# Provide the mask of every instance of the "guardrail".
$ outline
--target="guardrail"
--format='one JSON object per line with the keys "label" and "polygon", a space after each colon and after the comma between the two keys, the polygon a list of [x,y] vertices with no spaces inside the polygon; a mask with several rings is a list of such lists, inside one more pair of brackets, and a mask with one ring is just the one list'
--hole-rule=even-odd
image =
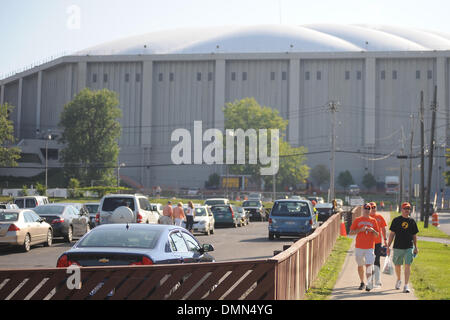
{"label": "guardrail", "polygon": [[108,300],[167,300],[278,300],[301,299],[316,278],[321,268],[331,251],[340,232],[341,214],[336,214],[329,219],[311,235],[298,241],[285,251],[270,259],[260,260],[168,265],[103,267],[88,267],[78,268],[79,273],[78,286],[74,284],[77,269],[44,269],[0,270],[0,300]]}

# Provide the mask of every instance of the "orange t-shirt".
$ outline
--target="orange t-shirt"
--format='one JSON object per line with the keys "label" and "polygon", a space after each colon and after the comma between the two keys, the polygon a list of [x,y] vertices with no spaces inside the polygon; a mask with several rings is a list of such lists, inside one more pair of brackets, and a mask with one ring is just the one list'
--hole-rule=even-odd
{"label": "orange t-shirt", "polygon": [[[376,240],[376,236],[371,232],[367,231],[368,232],[359,232],[356,237],[355,247],[361,249],[370,249],[374,248],[374,245]],[[369,217],[359,216],[361,217],[356,218],[352,224],[349,230],[354,230],[362,228],[365,225],[374,229],[379,233],[379,228],[376,219]]]}
{"label": "orange t-shirt", "polygon": [[380,214],[374,213],[376,214],[372,215],[369,216],[377,220],[377,222],[379,229],[379,234],[377,238],[376,236],[375,244],[381,243],[382,241],[382,237],[381,239],[382,233],[381,229],[387,226],[386,222],[382,215]]}
{"label": "orange t-shirt", "polygon": [[176,206],[178,207],[173,208],[173,216],[174,218],[183,219],[185,218],[185,216],[183,208]]}

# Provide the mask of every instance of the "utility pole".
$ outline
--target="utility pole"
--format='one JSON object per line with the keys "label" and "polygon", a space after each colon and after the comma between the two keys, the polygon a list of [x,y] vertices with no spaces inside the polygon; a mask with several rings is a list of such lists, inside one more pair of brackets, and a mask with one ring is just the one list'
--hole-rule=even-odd
{"label": "utility pole", "polygon": [[414,128],[414,116],[415,115],[411,114],[411,127],[410,142],[410,146],[409,165],[409,185],[408,202],[411,203],[412,203],[413,191],[413,178],[412,159],[413,146]]}
{"label": "utility pole", "polygon": [[425,168],[424,151],[424,100],[423,91],[421,91],[420,112],[420,119],[421,141],[421,167],[420,188],[420,221],[424,221],[425,210],[424,205],[424,186],[425,184],[424,173]]}
{"label": "utility pole", "polygon": [[428,178],[428,182],[426,200],[426,212],[424,224],[424,228],[428,228],[429,217],[431,213],[430,210],[431,210],[430,206],[431,206],[430,200],[431,188],[432,178],[433,156],[435,143],[434,139],[435,131],[436,116],[437,106],[437,86],[435,86],[434,91],[434,96],[433,101],[431,105],[432,117],[431,132],[431,136],[429,150],[429,157]]}
{"label": "utility pole", "polygon": [[328,202],[332,202],[333,199],[335,199],[335,160],[336,138],[336,117],[337,107],[340,103],[335,101],[330,101],[328,105],[329,107],[329,111],[331,112],[332,116],[332,123],[331,146],[331,155],[330,160],[331,164],[330,177],[330,189]]}
{"label": "utility pole", "polygon": [[406,155],[404,153],[404,140],[405,142],[404,129],[402,125],[401,130],[402,135],[401,142],[401,146],[402,144],[401,151],[401,155],[396,157],[401,160],[400,161],[400,188],[399,193],[398,204],[399,212],[401,209],[401,205],[403,201],[404,187],[404,159],[406,159]]}

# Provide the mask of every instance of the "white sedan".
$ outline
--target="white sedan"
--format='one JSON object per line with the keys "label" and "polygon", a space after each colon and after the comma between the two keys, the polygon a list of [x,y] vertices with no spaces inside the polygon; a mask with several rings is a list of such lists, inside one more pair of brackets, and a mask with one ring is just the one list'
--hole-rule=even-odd
{"label": "white sedan", "polygon": [[[214,227],[215,221],[214,216],[209,206],[195,206],[194,210],[195,210],[194,222],[193,227],[193,232],[199,232],[204,233],[207,235],[214,234]],[[183,223],[183,227],[187,226],[185,225],[187,224]]]}

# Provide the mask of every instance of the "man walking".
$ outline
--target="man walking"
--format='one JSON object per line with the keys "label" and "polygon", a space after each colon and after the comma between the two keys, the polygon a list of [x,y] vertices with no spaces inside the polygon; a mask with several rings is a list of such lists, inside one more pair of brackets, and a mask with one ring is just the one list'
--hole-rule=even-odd
{"label": "man walking", "polygon": [[401,266],[404,265],[404,275],[405,283],[403,292],[408,293],[410,292],[409,281],[411,266],[414,256],[418,254],[417,241],[417,234],[419,231],[416,222],[410,217],[411,206],[408,202],[404,202],[401,206],[402,215],[393,219],[390,228],[390,232],[388,244],[388,249],[389,249],[394,239],[393,251],[394,249],[393,257],[393,261],[397,278],[395,289],[400,289],[401,285]]}
{"label": "man walking", "polygon": [[[358,273],[360,280],[360,285],[359,290],[366,288],[366,291],[370,291],[373,287],[373,283],[372,268],[375,260],[374,249],[375,240],[379,233],[379,228],[376,219],[370,217],[371,204],[367,203],[363,206],[363,215],[355,219],[350,228],[349,235],[356,234],[355,251],[355,256],[358,267]],[[364,264],[366,267],[367,287],[364,282]]]}
{"label": "man walking", "polygon": [[381,287],[382,283],[380,277],[380,268],[381,246],[382,248],[381,241],[383,237],[383,242],[385,246],[387,246],[386,227],[387,225],[385,220],[382,215],[381,215],[376,212],[377,206],[375,202],[370,203],[371,206],[370,217],[376,219],[380,231],[377,237],[376,236],[374,253],[375,253],[374,269],[373,271],[375,283],[375,287]]}
{"label": "man walking", "polygon": [[172,206],[171,201],[168,201],[167,205],[165,206],[163,210],[163,214],[161,218],[160,219],[160,223],[162,224],[169,225],[173,225],[173,210]]}
{"label": "man walking", "polygon": [[182,224],[185,219],[185,215],[182,202],[179,202],[177,206],[173,210],[173,216],[175,221],[175,225],[178,226],[182,226]]}

